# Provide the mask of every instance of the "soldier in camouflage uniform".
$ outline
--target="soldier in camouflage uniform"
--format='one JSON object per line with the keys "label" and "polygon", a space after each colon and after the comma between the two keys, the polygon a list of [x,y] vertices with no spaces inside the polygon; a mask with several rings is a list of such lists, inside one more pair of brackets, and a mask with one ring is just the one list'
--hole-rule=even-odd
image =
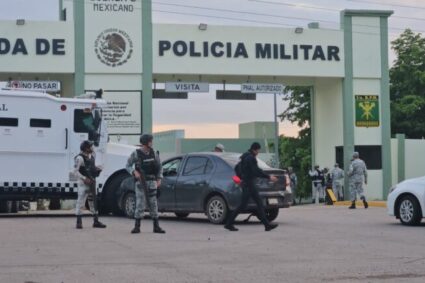
{"label": "soldier in camouflage uniform", "polygon": [[93,228],[106,228],[106,226],[98,220],[98,209],[96,183],[95,179],[100,173],[101,169],[95,165],[95,157],[93,149],[93,142],[86,140],[81,143],[80,147],[81,151],[80,154],[75,157],[75,162],[73,174],[78,180],[78,196],[76,204],[76,214],[77,218],[76,227],[78,229],[83,229],[82,225],[81,208],[85,203],[87,196],[89,202],[90,210],[93,214]]}
{"label": "soldier in camouflage uniform", "polygon": [[351,199],[352,203],[349,209],[356,209],[356,199],[358,193],[360,197],[363,202],[365,208],[368,208],[368,204],[364,195],[363,183],[367,184],[367,170],[365,162],[359,158],[359,153],[354,151],[353,155],[353,159],[350,165],[348,174],[349,178],[350,189],[351,195]]}
{"label": "soldier in camouflage uniform", "polygon": [[148,197],[148,204],[151,218],[153,219],[153,233],[164,233],[166,232],[159,226],[158,217],[157,190],[161,183],[162,175],[162,166],[159,157],[152,148],[153,136],[148,134],[145,134],[140,137],[141,148],[133,152],[130,156],[127,162],[126,169],[136,180],[135,184],[136,206],[134,218],[135,218],[135,226],[131,232],[132,233],[140,233],[140,223],[144,213],[145,207],[145,198]]}
{"label": "soldier in camouflage uniform", "polygon": [[343,189],[344,175],[344,171],[340,168],[338,163],[337,162],[331,172],[332,183],[332,187],[334,195],[337,197],[338,201],[344,200],[343,199]]}

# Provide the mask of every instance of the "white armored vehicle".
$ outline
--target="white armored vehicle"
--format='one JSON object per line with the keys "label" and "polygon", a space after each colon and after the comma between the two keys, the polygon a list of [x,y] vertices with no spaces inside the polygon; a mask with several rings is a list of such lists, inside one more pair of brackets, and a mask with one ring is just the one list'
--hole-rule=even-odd
{"label": "white armored vehicle", "polygon": [[96,163],[104,168],[97,180],[97,185],[101,200],[101,212],[106,213],[111,212],[119,214],[121,212],[116,199],[116,191],[119,187],[123,179],[129,176],[125,169],[126,160],[135,147],[131,146],[109,143],[106,123],[102,118],[102,109],[108,104],[98,95],[86,95],[75,98],[58,98],[46,93],[29,91],[9,90],[0,90],[0,200],[1,206],[12,201],[46,199],[56,200],[63,199],[77,199],[77,184],[70,173],[74,165],[74,157],[79,153],[81,142],[88,139],[95,143]]}

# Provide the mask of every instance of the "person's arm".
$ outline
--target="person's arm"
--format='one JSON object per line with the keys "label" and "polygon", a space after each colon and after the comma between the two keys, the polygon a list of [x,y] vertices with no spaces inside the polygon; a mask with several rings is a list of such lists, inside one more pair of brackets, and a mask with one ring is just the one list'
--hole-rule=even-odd
{"label": "person's arm", "polygon": [[349,167],[348,174],[347,172],[348,176],[352,177],[350,176],[352,176],[354,171],[353,164],[351,163]]}
{"label": "person's arm", "polygon": [[364,172],[365,184],[367,184],[367,181],[368,177],[366,164],[364,162]]}
{"label": "person's arm", "polygon": [[340,175],[339,179],[342,180],[345,178],[345,173],[343,169],[340,169]]}
{"label": "person's arm", "polygon": [[157,154],[155,154],[155,159],[156,165],[158,169],[158,171],[156,175],[156,180],[160,182],[160,181],[163,177],[163,171],[162,166],[159,155]]}
{"label": "person's arm", "polygon": [[248,164],[249,169],[250,167],[251,172],[255,178],[256,177],[269,179],[272,177],[264,172],[261,168],[258,167],[258,164],[256,158],[252,156],[253,157],[249,156],[246,161]]}
{"label": "person's arm", "polygon": [[126,168],[127,172],[133,176],[134,176],[134,172],[135,170],[134,165],[137,161],[137,153],[135,150],[129,157],[127,161]]}
{"label": "person's arm", "polygon": [[82,157],[81,156],[77,156],[74,160],[74,164],[73,177],[74,175],[77,179],[82,180],[84,181],[86,177],[79,172],[81,166],[84,166],[84,161]]}

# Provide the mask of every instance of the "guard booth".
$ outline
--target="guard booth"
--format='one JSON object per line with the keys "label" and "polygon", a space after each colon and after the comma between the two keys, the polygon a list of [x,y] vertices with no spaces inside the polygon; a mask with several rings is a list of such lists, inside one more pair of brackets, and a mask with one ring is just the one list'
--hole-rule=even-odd
{"label": "guard booth", "polygon": [[[388,20],[392,11],[349,10],[341,11],[341,29],[323,29],[314,25],[310,28],[286,28],[196,25],[152,24],[151,1],[139,0],[115,3],[92,1],[72,1],[62,0],[60,6],[60,22],[27,22],[3,21],[4,33],[0,39],[0,55],[4,63],[0,67],[0,80],[59,81],[61,85],[60,94],[66,96],[102,88],[110,105],[109,116],[110,132],[136,139],[141,132],[152,131],[152,114],[153,84],[171,84],[177,82],[219,84],[278,84],[288,86],[309,86],[312,90],[312,140],[313,164],[330,167],[338,160],[347,170],[353,150],[357,150],[369,166],[368,199],[385,199],[391,183],[391,166],[388,57]],[[181,92],[168,93],[158,89],[155,97],[185,97]],[[239,94],[223,91],[221,97]]]}

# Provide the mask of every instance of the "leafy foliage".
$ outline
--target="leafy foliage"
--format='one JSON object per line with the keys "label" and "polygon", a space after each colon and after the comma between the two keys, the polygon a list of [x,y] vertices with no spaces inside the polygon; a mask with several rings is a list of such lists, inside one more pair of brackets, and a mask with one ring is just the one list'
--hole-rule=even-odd
{"label": "leafy foliage", "polygon": [[308,197],[311,193],[311,181],[307,173],[311,166],[311,146],[310,121],[310,88],[306,87],[286,87],[283,97],[283,100],[289,102],[288,108],[281,114],[279,116],[282,121],[285,120],[295,123],[300,127],[299,136],[295,138],[280,136],[280,158],[282,167],[292,167],[298,178],[297,196],[303,198]]}
{"label": "leafy foliage", "polygon": [[410,29],[406,29],[397,39],[392,42],[392,48],[397,55],[397,59],[390,71],[390,77],[391,85],[390,89],[391,105],[391,126],[392,134],[403,133],[409,138],[420,138],[425,137],[425,38],[418,34],[413,33]]}

